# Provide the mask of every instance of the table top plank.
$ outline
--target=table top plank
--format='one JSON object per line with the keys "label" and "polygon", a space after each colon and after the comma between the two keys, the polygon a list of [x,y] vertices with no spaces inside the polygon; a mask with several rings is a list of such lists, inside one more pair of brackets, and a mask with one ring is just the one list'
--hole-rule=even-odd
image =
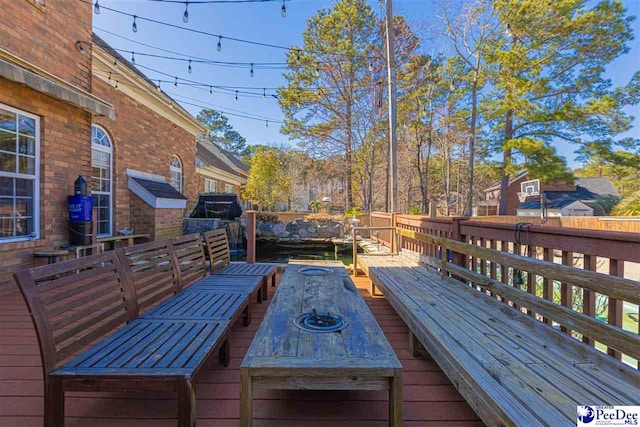
{"label": "table top plank", "polygon": [[[278,375],[277,370],[282,369],[287,372],[295,371],[296,375],[330,375],[342,375],[349,370],[373,372],[377,370],[389,373],[402,367],[394,352],[365,302],[343,267],[330,267],[333,273],[325,276],[305,276],[297,271],[304,265],[296,264],[287,267],[263,321],[243,361],[241,366]],[[348,327],[339,332],[317,333],[302,331],[294,325],[293,318],[314,308],[320,313],[328,312],[345,316],[349,322]]]}

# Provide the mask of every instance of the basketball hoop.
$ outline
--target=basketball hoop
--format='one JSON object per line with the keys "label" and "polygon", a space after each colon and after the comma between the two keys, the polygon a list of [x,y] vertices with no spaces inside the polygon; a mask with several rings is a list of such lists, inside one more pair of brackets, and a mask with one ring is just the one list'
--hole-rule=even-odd
{"label": "basketball hoop", "polygon": [[529,195],[531,195],[527,192],[517,192],[518,200],[519,198],[520,203],[524,203]]}

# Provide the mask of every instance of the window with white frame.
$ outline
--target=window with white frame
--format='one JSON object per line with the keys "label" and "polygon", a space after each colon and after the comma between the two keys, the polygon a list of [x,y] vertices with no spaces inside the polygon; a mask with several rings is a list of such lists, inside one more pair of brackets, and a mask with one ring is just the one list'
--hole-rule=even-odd
{"label": "window with white frame", "polygon": [[175,155],[171,157],[170,168],[170,185],[174,187],[178,192],[182,193],[182,165],[180,159]]}
{"label": "window with white frame", "polygon": [[112,184],[113,148],[110,139],[105,130],[98,126],[92,124],[92,186],[93,206],[97,211],[97,228],[98,236],[112,236]]}
{"label": "window with white frame", "polygon": [[204,181],[204,193],[217,193],[218,191],[218,183],[216,180],[205,178]]}
{"label": "window with white frame", "polygon": [[225,184],[225,193],[234,193],[234,189],[233,185],[227,184]]}
{"label": "window with white frame", "polygon": [[34,115],[0,104],[0,242],[39,238],[39,118]]}

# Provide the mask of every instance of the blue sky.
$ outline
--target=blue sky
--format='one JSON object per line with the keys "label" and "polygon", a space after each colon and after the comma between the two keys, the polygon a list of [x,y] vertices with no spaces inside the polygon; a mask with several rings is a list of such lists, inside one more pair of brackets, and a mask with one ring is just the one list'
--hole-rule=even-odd
{"label": "blue sky", "polygon": [[[307,19],[315,14],[318,9],[331,6],[334,0],[287,0],[287,16],[283,19],[280,14],[281,3],[276,2],[233,4],[189,4],[189,23],[183,24],[184,5],[152,2],[145,0],[100,0],[101,5],[180,26],[233,37],[286,46],[295,45],[300,46]],[[216,50],[217,39],[138,20],[138,33],[132,32],[132,19],[103,9],[99,15],[93,15],[94,31],[115,48],[140,52],[159,53],[147,47],[141,46],[108,33],[103,30],[140,42],[189,55],[222,61],[245,62],[285,62],[285,51],[223,40],[221,52]],[[209,96],[208,90],[179,85],[163,84],[163,90],[180,100],[229,112],[247,113],[265,118],[259,121],[229,116],[230,123],[246,138],[249,144],[290,143],[287,137],[280,134],[278,124],[272,123],[266,128],[266,119],[281,120],[282,114],[275,98],[250,97],[240,94],[236,103],[234,93]],[[192,74],[187,73],[188,63],[138,56],[135,63],[179,77],[209,84],[223,86],[277,87],[285,82],[281,70],[255,70],[254,77],[250,77],[249,70],[192,63]],[[640,67],[639,21],[633,23],[636,39],[632,40],[630,53],[618,59],[607,68],[607,76],[616,85],[624,85]],[[394,13],[407,16],[410,22],[422,27],[424,32],[435,20],[431,0],[394,0]],[[570,166],[577,166],[573,159],[574,146],[560,145],[557,150],[569,160]],[[640,0],[623,0],[629,14],[640,16]],[[640,107],[636,106],[630,111],[635,117],[635,126],[628,136],[638,136],[640,129]],[[174,80],[168,77],[142,69],[152,79]],[[201,108],[183,103],[184,107],[195,115]],[[374,10],[379,11],[379,0],[370,0]],[[429,52],[434,45],[427,41],[423,46]]]}

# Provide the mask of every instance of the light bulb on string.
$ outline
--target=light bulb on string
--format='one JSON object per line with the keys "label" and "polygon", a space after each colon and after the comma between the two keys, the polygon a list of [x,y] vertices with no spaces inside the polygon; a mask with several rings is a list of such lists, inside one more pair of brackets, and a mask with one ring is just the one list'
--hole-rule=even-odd
{"label": "light bulb on string", "polygon": [[510,24],[507,24],[506,30],[505,31],[505,35],[508,37],[513,37],[513,32],[512,32]]}
{"label": "light bulb on string", "polygon": [[285,3],[285,0],[283,0],[281,10],[281,15],[284,19],[286,17],[287,11]]}
{"label": "light bulb on string", "polygon": [[187,0],[185,3],[185,10],[183,16],[183,21],[184,23],[188,23],[189,19],[189,15],[188,8],[189,3]]}
{"label": "light bulb on string", "polygon": [[161,92],[161,82],[162,81],[158,80],[158,84],[157,84],[156,88],[158,92]]}
{"label": "light bulb on string", "polygon": [[116,79],[115,86],[116,91],[118,88],[118,83],[119,83]]}
{"label": "light bulb on string", "polygon": [[269,126],[269,122],[267,119],[266,124],[266,128],[270,127]]}
{"label": "light bulb on string", "polygon": [[135,14],[133,17],[132,31],[135,33],[137,33],[138,30],[136,21],[137,17]]}
{"label": "light bulb on string", "polygon": [[373,62],[370,62],[368,68],[370,72],[373,72],[374,66],[373,67]]}
{"label": "light bulb on string", "polygon": [[132,64],[135,64],[135,55],[133,51],[132,50],[132,55],[131,60]]}
{"label": "light bulb on string", "polygon": [[190,75],[192,72],[192,64],[191,66],[192,61],[193,60],[189,59],[188,72]]}
{"label": "light bulb on string", "polygon": [[108,81],[110,82],[112,79],[112,74],[113,73],[109,72]]}
{"label": "light bulb on string", "polygon": [[263,88],[263,99],[266,99],[266,88]]}
{"label": "light bulb on string", "polygon": [[178,79],[179,78],[175,77],[174,86],[175,87],[177,88],[178,86]]}
{"label": "light bulb on string", "polygon": [[237,104],[239,100],[238,97],[238,92],[236,89],[235,93],[235,97],[234,99]]}
{"label": "light bulb on string", "polygon": [[212,86],[210,86],[209,92],[209,96],[212,96],[213,95]]}
{"label": "light bulb on string", "polygon": [[300,50],[295,51],[297,52],[296,58],[297,56],[297,60],[299,63],[301,58],[300,56]]}
{"label": "light bulb on string", "polygon": [[115,57],[113,63],[114,69],[118,70],[116,69],[118,69],[118,65],[116,60]]}
{"label": "light bulb on string", "polygon": [[100,13],[100,9],[99,2],[100,1],[96,0],[94,6],[94,13],[97,15],[101,14]]}
{"label": "light bulb on string", "polygon": [[254,66],[252,62],[251,64],[250,73],[250,77],[254,77]]}
{"label": "light bulb on string", "polygon": [[219,53],[222,49],[222,45],[221,42],[222,38],[220,35],[219,38],[217,45],[217,50]]}

